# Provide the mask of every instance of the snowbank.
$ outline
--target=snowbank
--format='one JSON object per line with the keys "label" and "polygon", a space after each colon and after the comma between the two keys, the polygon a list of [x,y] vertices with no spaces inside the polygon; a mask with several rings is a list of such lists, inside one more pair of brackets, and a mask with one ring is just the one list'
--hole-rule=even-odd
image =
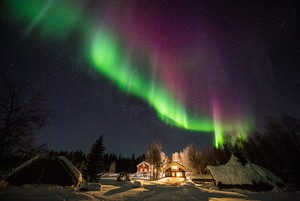
{"label": "snowbank", "polygon": [[99,183],[89,183],[85,181],[82,181],[77,188],[77,190],[82,191],[101,191],[101,184]]}
{"label": "snowbank", "polygon": [[133,187],[135,188],[139,188],[143,186],[142,182],[140,181],[134,181],[132,184]]}
{"label": "snowbank", "polygon": [[17,186],[0,186],[0,200],[27,201],[35,200],[60,201],[72,200],[73,201],[88,201],[111,200],[116,200],[120,201],[131,200],[135,201],[140,200],[184,200],[188,201],[203,200],[215,201],[217,200],[254,201],[261,200],[266,201],[299,200],[300,196],[300,192],[289,193],[285,192],[274,193],[274,192],[255,193],[239,189],[234,189],[234,192],[230,191],[220,191],[215,187],[208,189],[203,188],[202,185],[196,185],[185,183],[185,185],[174,185],[174,181],[168,181],[165,179],[154,181],[142,180],[143,188],[132,188],[131,182],[117,182],[115,177],[113,178],[109,178],[101,179],[101,191],[76,191],[74,187],[64,187],[57,185],[26,185],[15,187]]}
{"label": "snowbank", "polygon": [[278,184],[283,184],[283,181],[278,177],[269,171],[264,168],[257,165],[249,162],[244,166],[240,163],[238,158],[232,155],[230,159],[227,164],[218,166],[209,166],[207,167],[210,171],[217,185],[247,185],[266,184],[271,184],[274,188]]}
{"label": "snowbank", "polygon": [[100,191],[101,189],[101,184],[97,183],[89,183],[88,186],[88,190],[91,191]]}

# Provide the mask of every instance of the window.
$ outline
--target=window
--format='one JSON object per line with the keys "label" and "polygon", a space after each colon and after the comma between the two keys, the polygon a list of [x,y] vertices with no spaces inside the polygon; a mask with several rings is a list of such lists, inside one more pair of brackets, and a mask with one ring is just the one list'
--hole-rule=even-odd
{"label": "window", "polygon": [[176,172],[176,177],[182,177],[182,172]]}

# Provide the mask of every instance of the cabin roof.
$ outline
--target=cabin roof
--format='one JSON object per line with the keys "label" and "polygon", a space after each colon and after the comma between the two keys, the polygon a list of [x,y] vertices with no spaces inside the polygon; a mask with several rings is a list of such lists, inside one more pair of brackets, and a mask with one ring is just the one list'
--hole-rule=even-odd
{"label": "cabin roof", "polygon": [[150,168],[150,164],[148,162],[144,161],[143,161],[137,165],[137,167],[143,164],[143,163],[149,166]]}
{"label": "cabin roof", "polygon": [[165,171],[170,168],[174,165],[178,166],[178,167],[187,172],[188,171],[190,171],[188,169],[181,164],[175,161],[173,161],[165,167],[164,170]]}

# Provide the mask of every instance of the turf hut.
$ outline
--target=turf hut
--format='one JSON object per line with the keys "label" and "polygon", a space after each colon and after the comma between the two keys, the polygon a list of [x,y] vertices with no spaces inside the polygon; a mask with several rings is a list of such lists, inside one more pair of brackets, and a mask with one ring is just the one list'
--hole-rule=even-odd
{"label": "turf hut", "polygon": [[230,159],[227,164],[218,166],[206,166],[211,173],[214,180],[216,184],[219,188],[238,188],[250,190],[255,191],[267,191],[272,189],[275,187],[279,187],[284,185],[282,180],[278,177],[266,169],[262,167],[248,161],[244,162],[237,157],[232,155]]}
{"label": "turf hut", "polygon": [[54,184],[58,185],[67,186],[76,185],[82,181],[82,175],[74,165],[67,159],[63,156],[59,156],[53,152],[46,154],[38,155],[29,160],[18,167],[12,171],[10,175],[5,180],[11,185],[36,184]]}

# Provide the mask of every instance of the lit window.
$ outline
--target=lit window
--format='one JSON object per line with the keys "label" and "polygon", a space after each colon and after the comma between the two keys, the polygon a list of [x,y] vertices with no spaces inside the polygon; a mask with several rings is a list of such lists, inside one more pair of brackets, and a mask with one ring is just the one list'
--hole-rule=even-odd
{"label": "lit window", "polygon": [[140,168],[140,172],[143,172],[143,168]]}
{"label": "lit window", "polygon": [[182,172],[176,172],[176,177],[182,177]]}
{"label": "lit window", "polygon": [[175,165],[171,167],[173,168],[171,169],[177,170],[179,168],[177,167],[179,166]]}

